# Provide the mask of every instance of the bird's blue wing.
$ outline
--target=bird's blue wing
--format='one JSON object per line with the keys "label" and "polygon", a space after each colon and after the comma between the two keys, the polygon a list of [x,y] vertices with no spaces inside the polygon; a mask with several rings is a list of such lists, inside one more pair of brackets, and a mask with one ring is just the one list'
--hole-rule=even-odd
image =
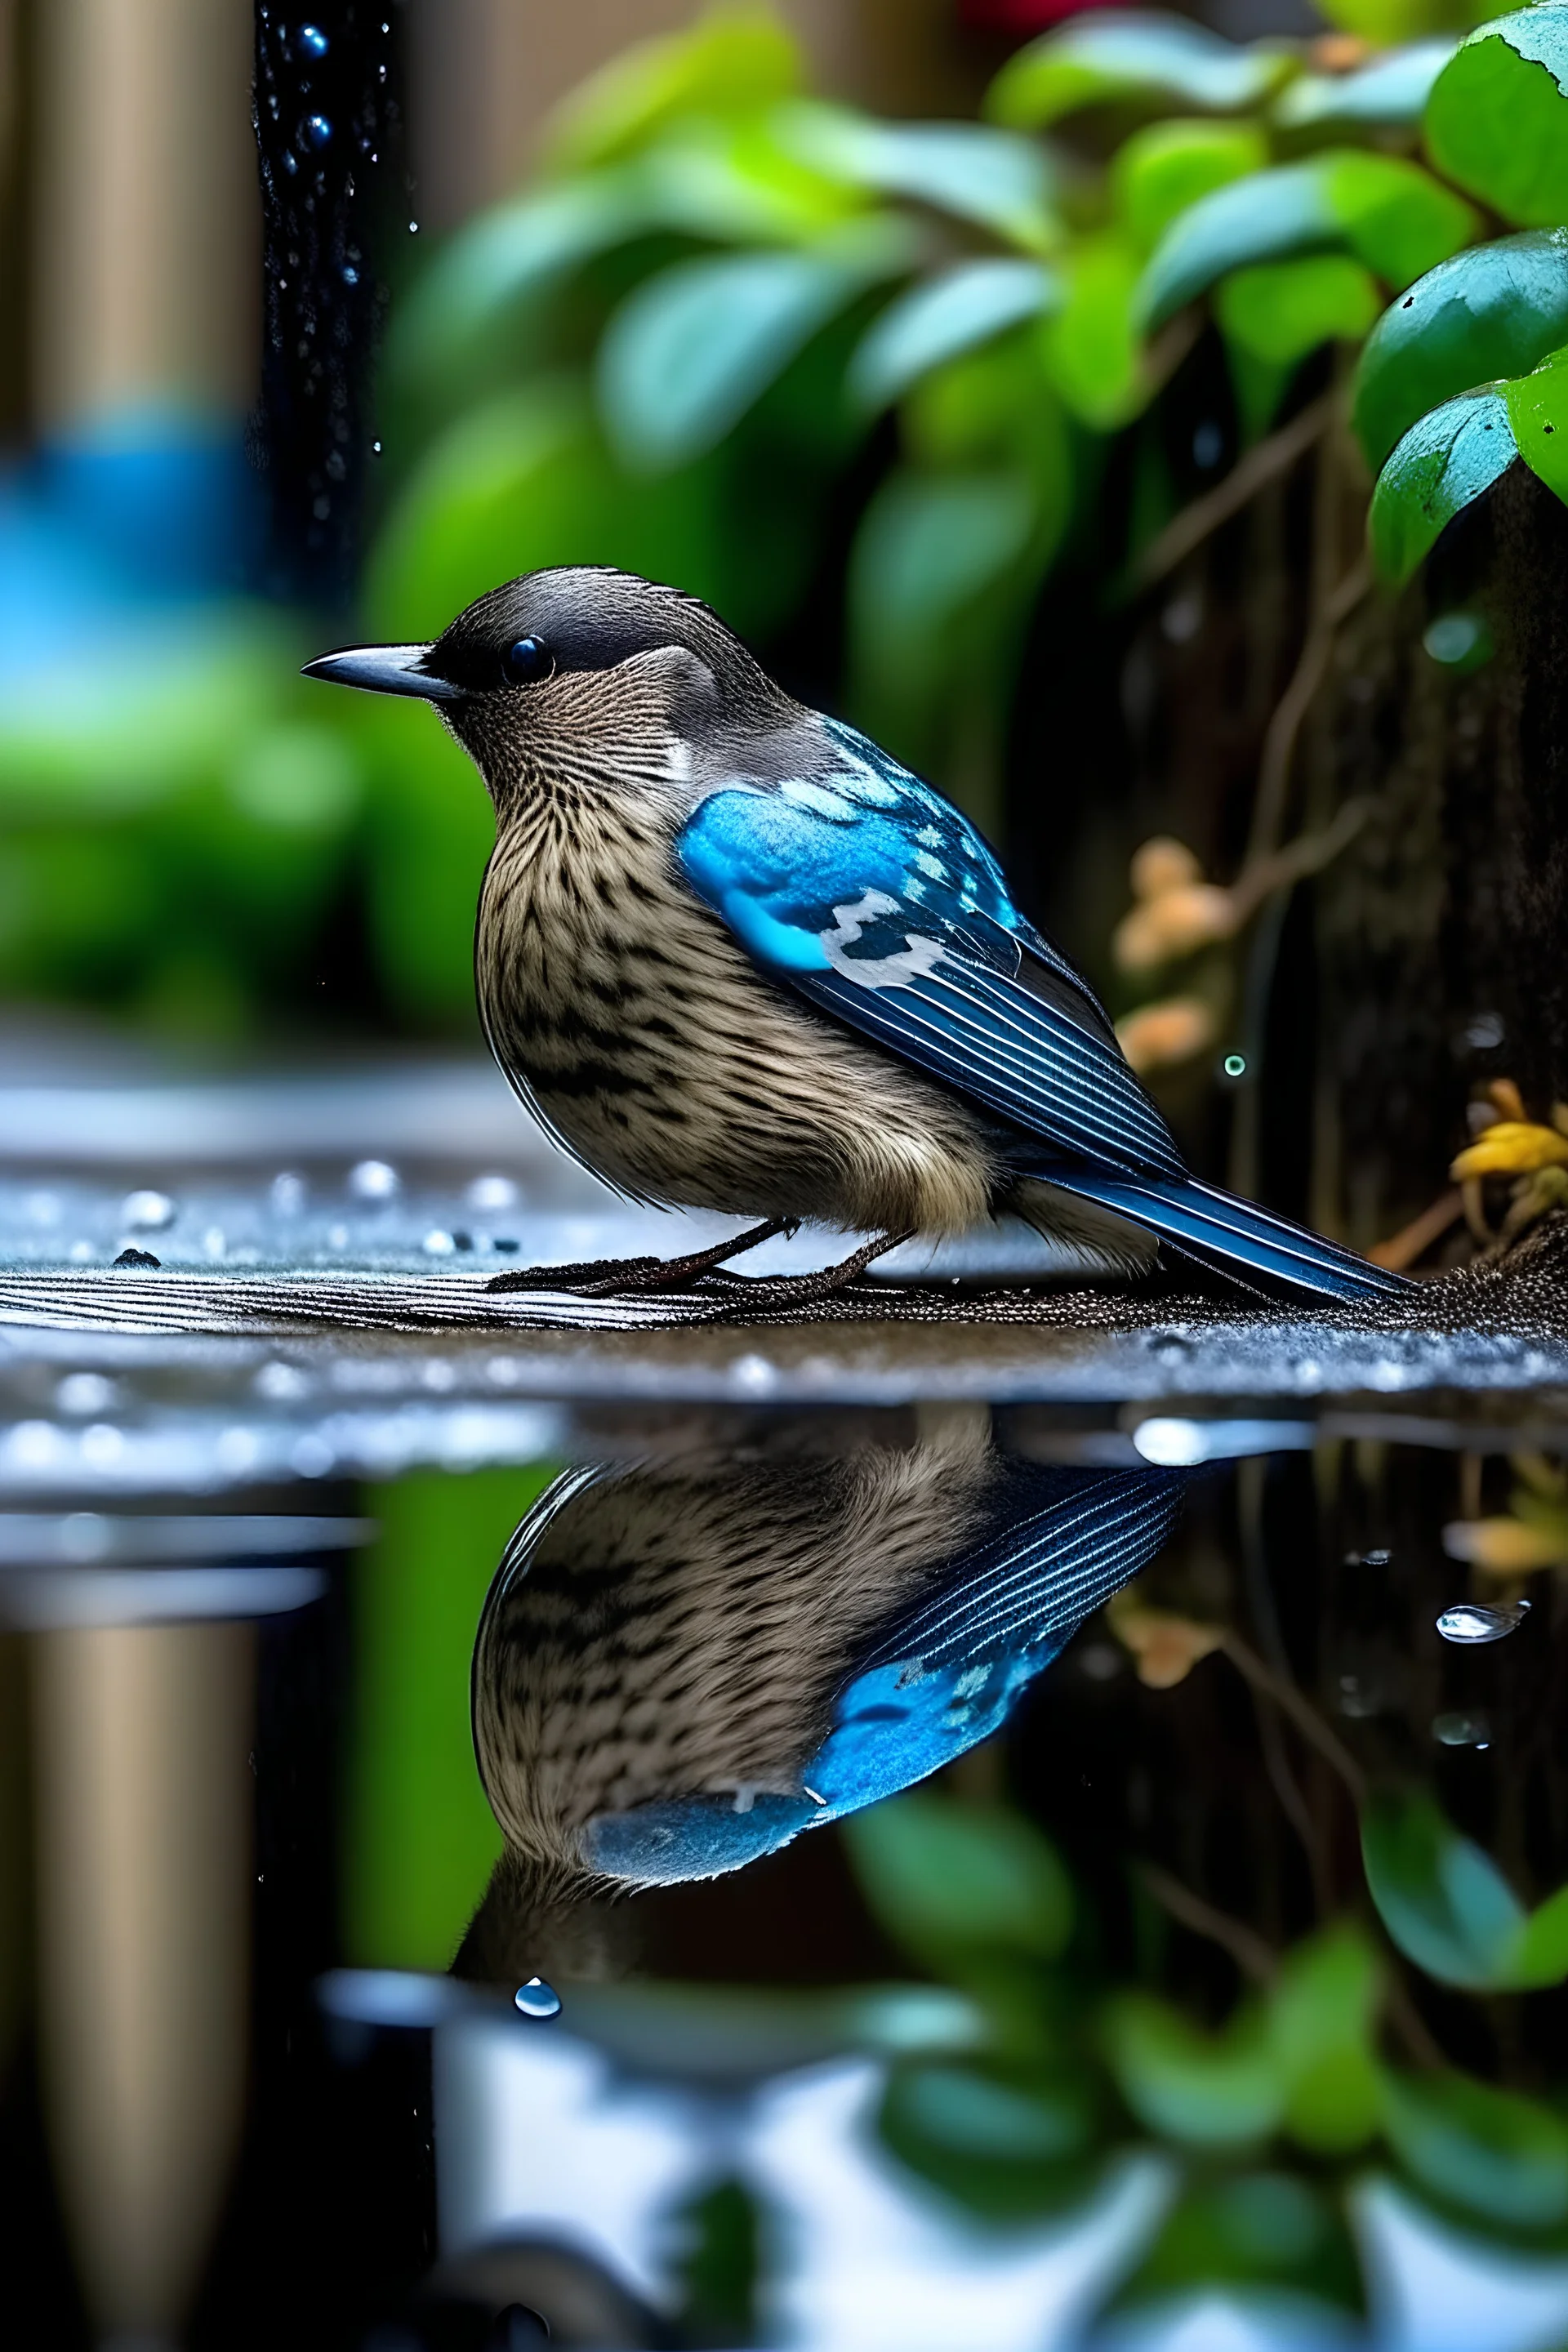
{"label": "bird's blue wing", "polygon": [[1076,1161],[1122,1175],[1179,1176],[1185,1169],[1165,1125],[1126,1064],[1104,1011],[1072,967],[1016,910],[991,851],[955,809],[850,730],[827,722],[843,765],[807,782],[722,789],[701,803],[678,835],[677,856],[688,882],[764,968],[812,1003]]}

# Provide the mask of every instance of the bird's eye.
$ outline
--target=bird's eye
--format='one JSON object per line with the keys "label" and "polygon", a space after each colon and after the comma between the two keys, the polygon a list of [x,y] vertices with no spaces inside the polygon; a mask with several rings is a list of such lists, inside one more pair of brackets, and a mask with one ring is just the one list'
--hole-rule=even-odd
{"label": "bird's eye", "polygon": [[554,670],[553,657],[542,641],[531,635],[513,642],[502,657],[502,669],[508,682],[516,685],[531,685],[549,677]]}

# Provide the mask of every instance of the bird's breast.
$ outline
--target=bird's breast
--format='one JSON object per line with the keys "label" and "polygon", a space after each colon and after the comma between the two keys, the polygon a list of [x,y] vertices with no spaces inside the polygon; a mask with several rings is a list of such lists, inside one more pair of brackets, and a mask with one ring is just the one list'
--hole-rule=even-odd
{"label": "bird's breast", "polygon": [[484,882],[476,943],[477,986],[486,1030],[500,1065],[565,1146],[607,1180],[638,1197],[743,1215],[816,1217],[849,1228],[911,1225],[932,1233],[963,1230],[985,1213],[994,1176],[979,1118],[936,1085],[817,1014],[768,980],[676,874],[667,824],[608,798],[541,794],[504,824]]}

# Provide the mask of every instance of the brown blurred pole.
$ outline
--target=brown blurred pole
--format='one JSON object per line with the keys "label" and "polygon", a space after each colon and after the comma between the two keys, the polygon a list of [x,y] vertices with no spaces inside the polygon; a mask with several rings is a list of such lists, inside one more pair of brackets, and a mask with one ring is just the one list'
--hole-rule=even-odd
{"label": "brown blurred pole", "polygon": [[37,1819],[40,2052],[46,2116],[59,2192],[88,2306],[100,2338],[176,2341],[221,2213],[242,2124],[247,2034],[251,1838],[250,1740],[255,1638],[247,1626],[226,1624],[54,1631],[36,1637],[33,1690]]}
{"label": "brown blurred pole", "polygon": [[[631,45],[684,26],[703,12],[692,0],[409,0],[408,101],[421,213],[432,229],[446,229],[520,183],[537,150],[541,130],[551,110],[586,76]],[[783,0],[778,12],[801,37],[817,87],[892,113],[971,112],[978,85],[952,27],[952,0]]]}
{"label": "brown blurred pole", "polygon": [[155,404],[239,415],[253,401],[258,336],[258,221],[249,110],[250,0],[41,0],[34,14],[36,69],[30,337],[36,422],[47,432],[77,427],[108,412]]}

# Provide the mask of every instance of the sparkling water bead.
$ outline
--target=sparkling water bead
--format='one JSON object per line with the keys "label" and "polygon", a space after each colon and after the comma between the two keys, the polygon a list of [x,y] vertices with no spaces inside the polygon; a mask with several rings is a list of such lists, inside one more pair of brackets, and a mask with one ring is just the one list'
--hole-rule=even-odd
{"label": "sparkling water bead", "polygon": [[562,2008],[561,1999],[552,1987],[536,1975],[518,1988],[514,1995],[514,2004],[521,2013],[531,2019],[546,2020],[560,2014]]}
{"label": "sparkling water bead", "polygon": [[1437,1633],[1447,1641],[1461,1644],[1484,1644],[1500,1640],[1517,1630],[1530,1609],[1530,1602],[1523,1599],[1497,1607],[1470,1602],[1459,1602],[1444,1611],[1436,1621]]}

